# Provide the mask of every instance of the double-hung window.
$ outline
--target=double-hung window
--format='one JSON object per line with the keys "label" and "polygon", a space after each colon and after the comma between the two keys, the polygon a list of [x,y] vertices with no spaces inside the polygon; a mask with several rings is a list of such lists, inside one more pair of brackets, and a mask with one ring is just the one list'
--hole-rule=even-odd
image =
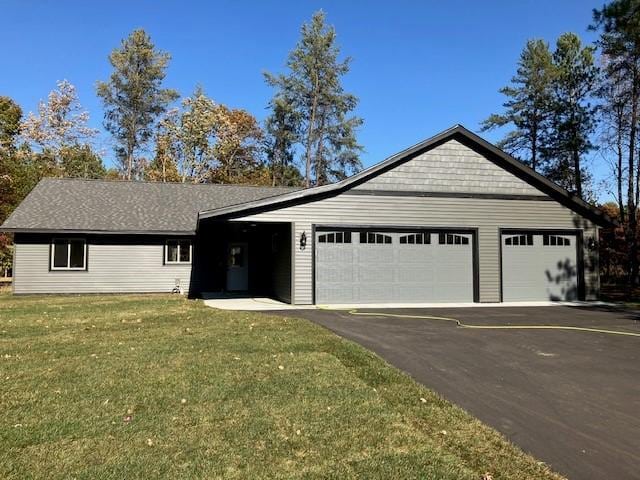
{"label": "double-hung window", "polygon": [[51,247],[50,264],[51,270],[87,270],[87,247],[85,239],[61,238],[54,238]]}
{"label": "double-hung window", "polygon": [[168,240],[165,245],[165,264],[191,264],[192,249],[191,240]]}

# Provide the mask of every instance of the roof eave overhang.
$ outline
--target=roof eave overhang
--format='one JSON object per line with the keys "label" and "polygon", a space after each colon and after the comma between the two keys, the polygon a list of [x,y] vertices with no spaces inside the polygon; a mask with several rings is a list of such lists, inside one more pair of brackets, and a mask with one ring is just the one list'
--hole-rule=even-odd
{"label": "roof eave overhang", "polygon": [[108,230],[86,229],[58,229],[28,228],[22,228],[0,227],[0,233],[15,233],[46,234],[74,234],[78,235],[82,234],[87,235],[91,234],[102,235],[143,235],[166,236],[194,236],[197,231],[180,231],[150,230]]}

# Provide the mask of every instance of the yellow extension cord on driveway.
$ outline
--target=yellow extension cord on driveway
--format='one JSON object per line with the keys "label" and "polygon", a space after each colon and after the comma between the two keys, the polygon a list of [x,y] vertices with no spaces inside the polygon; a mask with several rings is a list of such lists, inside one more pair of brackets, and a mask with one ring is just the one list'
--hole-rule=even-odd
{"label": "yellow extension cord on driveway", "polygon": [[416,319],[441,321],[454,322],[458,328],[476,329],[509,330],[515,329],[536,330],[554,330],[579,331],[604,334],[640,337],[640,333],[618,331],[614,330],[602,329],[586,327],[568,326],[540,325],[470,325],[462,323],[460,320],[454,318],[433,316],[415,315],[387,313],[381,312],[360,312],[356,309],[348,310],[348,314],[359,316],[382,316],[386,317]]}

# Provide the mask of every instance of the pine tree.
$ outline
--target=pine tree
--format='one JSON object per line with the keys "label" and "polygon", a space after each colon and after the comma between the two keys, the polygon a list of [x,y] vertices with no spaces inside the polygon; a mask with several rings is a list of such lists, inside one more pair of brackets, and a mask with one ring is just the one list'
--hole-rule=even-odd
{"label": "pine tree", "polygon": [[285,98],[275,97],[271,102],[272,113],[265,121],[265,133],[264,148],[266,155],[267,163],[272,179],[272,186],[289,185],[297,179],[291,175],[294,170],[298,171],[294,164],[294,148],[298,134],[298,119],[295,111],[291,104]]}
{"label": "pine tree", "polygon": [[501,114],[493,114],[481,124],[483,131],[510,125],[516,128],[509,132],[503,140],[498,143],[499,147],[512,154],[518,156],[533,169],[537,171],[542,170],[541,152],[548,130],[548,124],[551,112],[551,96],[552,56],[547,43],[541,40],[529,40],[521,53],[516,74],[511,81],[511,85],[502,88],[499,92],[508,97],[503,105],[505,111]]}
{"label": "pine tree", "polygon": [[89,145],[77,145],[65,146],[60,152],[63,176],[73,178],[98,179],[105,176],[106,171],[101,158],[93,151]]}
{"label": "pine tree", "polygon": [[113,135],[116,142],[115,150],[123,176],[128,180],[141,175],[137,156],[140,150],[145,148],[148,142],[152,138],[155,124],[160,115],[165,112],[169,104],[179,97],[175,90],[161,88],[170,58],[169,54],[156,49],[150,38],[144,30],[139,29],[132,32],[128,38],[122,41],[120,48],[115,48],[109,56],[110,63],[114,69],[108,81],[97,83],[97,95],[102,98],[105,108],[105,128]]}
{"label": "pine tree", "polygon": [[628,261],[629,269],[628,282],[629,288],[638,282],[638,204],[640,200],[640,170],[637,157],[638,151],[638,138],[640,118],[640,0],[615,0],[593,11],[594,24],[589,28],[593,30],[600,29],[601,33],[597,43],[606,59],[605,76],[619,88],[618,94],[624,96],[628,110],[628,130],[624,136],[627,171],[627,190],[626,207],[627,211],[626,238],[628,249]]}
{"label": "pine tree", "polygon": [[622,224],[626,223],[626,201],[624,190],[628,173],[626,162],[627,149],[631,125],[629,120],[631,115],[630,109],[629,80],[621,77],[620,71],[608,72],[609,65],[605,57],[602,77],[598,92],[601,103],[599,107],[599,114],[602,131],[599,138],[605,159],[608,153],[613,154],[615,158],[611,163],[612,171],[615,181],[615,195],[617,203],[617,214]]}
{"label": "pine tree", "polygon": [[325,24],[325,15],[321,10],[313,15],[311,22],[302,26],[301,38],[287,60],[288,73],[279,75],[266,74],[267,83],[277,89],[276,98],[286,99],[296,113],[299,122],[298,129],[299,133],[298,140],[302,147],[304,159],[305,181],[306,186],[323,184],[343,178],[361,168],[359,154],[362,149],[356,139],[356,130],[362,123],[361,119],[351,114],[357,105],[358,99],[353,95],[345,92],[340,79],[349,72],[350,58],[339,61],[340,50],[336,43],[336,33],[334,28]]}
{"label": "pine tree", "polygon": [[588,175],[582,164],[583,157],[595,147],[589,138],[596,128],[596,108],[590,102],[595,93],[598,69],[595,64],[594,47],[589,46],[583,47],[579,37],[572,33],[565,33],[559,37],[553,56],[553,84],[552,112],[545,154],[550,164],[546,173],[548,177],[567,189],[575,191],[577,196],[583,197],[583,183]]}

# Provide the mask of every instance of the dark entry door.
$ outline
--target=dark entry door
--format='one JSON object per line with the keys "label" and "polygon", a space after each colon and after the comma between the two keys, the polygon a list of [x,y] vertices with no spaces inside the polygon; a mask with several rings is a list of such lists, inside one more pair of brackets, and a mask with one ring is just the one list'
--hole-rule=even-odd
{"label": "dark entry door", "polygon": [[248,289],[249,270],[248,263],[248,243],[231,243],[228,247],[227,272],[227,291],[247,291]]}

